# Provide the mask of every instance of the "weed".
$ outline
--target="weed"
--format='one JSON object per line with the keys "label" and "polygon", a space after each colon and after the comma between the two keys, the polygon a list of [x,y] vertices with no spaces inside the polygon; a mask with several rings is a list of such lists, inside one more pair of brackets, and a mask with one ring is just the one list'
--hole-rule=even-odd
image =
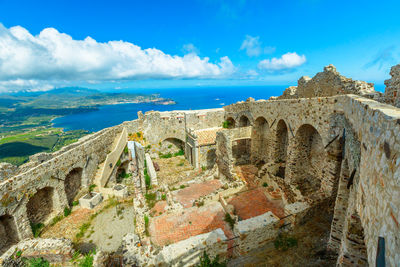
{"label": "weed", "polygon": [[35,238],[39,237],[42,230],[44,226],[44,224],[42,223],[32,223],[30,224],[32,231],[33,235]]}
{"label": "weed", "polygon": [[223,122],[222,125],[223,128],[229,128],[231,126],[231,122],[226,120],[226,121]]}
{"label": "weed", "polygon": [[232,230],[234,228],[235,220],[231,217],[229,213],[226,213],[225,216],[225,220],[224,218],[225,222],[227,222],[230,226]]}
{"label": "weed", "polygon": [[50,263],[46,260],[42,258],[32,258],[28,259],[24,259],[25,265],[28,267],[50,267]]}
{"label": "weed", "polygon": [[183,189],[187,186],[184,185],[180,185],[180,188]]}
{"label": "weed", "polygon": [[227,265],[225,262],[219,263],[219,256],[217,255],[213,260],[211,259],[210,258],[206,252],[205,250],[200,258],[200,263],[196,266],[199,267],[226,267]]}
{"label": "weed", "polygon": [[288,236],[283,234],[279,234],[277,238],[275,239],[274,243],[275,249],[285,251],[292,247],[296,247],[298,244],[298,242],[296,238]]}
{"label": "weed", "polygon": [[72,204],[72,206],[76,206],[79,205],[79,201],[73,201]]}
{"label": "weed", "polygon": [[71,213],[71,209],[69,207],[65,207],[64,210],[64,217],[66,217],[70,215]]}
{"label": "weed", "polygon": [[268,187],[268,183],[264,182],[263,185],[263,187]]}
{"label": "weed", "polygon": [[162,200],[166,200],[166,194],[162,194],[161,198]]}
{"label": "weed", "polygon": [[121,160],[119,158],[116,164],[116,165],[118,168],[121,164]]}
{"label": "weed", "polygon": [[149,230],[148,232],[149,224],[149,217],[146,215],[144,215],[145,228],[145,232],[148,237],[149,235]]}

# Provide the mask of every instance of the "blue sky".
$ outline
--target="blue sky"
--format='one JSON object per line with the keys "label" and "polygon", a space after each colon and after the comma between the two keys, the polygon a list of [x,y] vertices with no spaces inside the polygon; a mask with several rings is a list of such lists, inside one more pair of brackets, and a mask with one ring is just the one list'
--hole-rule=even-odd
{"label": "blue sky", "polygon": [[389,77],[390,66],[400,63],[400,1],[333,1],[311,0],[283,1],[238,0],[126,1],[77,1],[73,0],[39,1],[0,0],[0,84],[0,91],[27,89],[47,89],[53,86],[78,85],[101,88],[200,86],[205,85],[294,85],[302,75],[312,76],[329,64],[334,64],[343,75],[380,84]]}

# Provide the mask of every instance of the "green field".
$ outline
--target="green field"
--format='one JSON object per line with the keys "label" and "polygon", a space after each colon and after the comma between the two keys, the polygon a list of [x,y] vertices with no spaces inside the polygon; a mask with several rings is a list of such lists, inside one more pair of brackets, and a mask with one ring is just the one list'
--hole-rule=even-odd
{"label": "green field", "polygon": [[77,141],[81,137],[87,134],[88,132],[83,130],[79,130],[64,132],[58,128],[49,128],[41,127],[41,128],[32,130],[28,132],[11,135],[0,139],[0,162],[7,162],[16,165],[20,165],[28,161],[30,155],[41,152],[53,152],[60,149],[62,147]]}

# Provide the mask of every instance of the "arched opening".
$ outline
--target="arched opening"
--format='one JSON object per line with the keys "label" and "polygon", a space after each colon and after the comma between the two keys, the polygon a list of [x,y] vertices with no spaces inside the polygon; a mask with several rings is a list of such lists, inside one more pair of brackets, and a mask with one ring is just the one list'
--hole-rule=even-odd
{"label": "arched opening", "polygon": [[227,125],[225,126],[224,127],[224,128],[228,128],[230,129],[235,128],[236,122],[235,124],[235,120],[231,117],[228,117],[226,121],[227,121]]}
{"label": "arched opening", "polygon": [[7,215],[0,216],[0,252],[2,252],[9,248],[11,246],[19,241],[18,233],[17,230],[14,218],[12,216],[5,214]]}
{"label": "arched opening", "polygon": [[36,194],[31,197],[28,202],[26,207],[27,209],[27,213],[30,223],[33,224],[44,223],[49,218],[53,211],[53,205],[54,189],[51,187],[46,187],[37,191]]}
{"label": "arched opening", "polygon": [[129,161],[123,161],[118,167],[116,173],[116,181],[117,183],[121,183],[123,180],[124,179],[128,177],[127,175],[129,166]]}
{"label": "arched opening", "polygon": [[279,164],[278,171],[275,175],[282,178],[285,178],[285,174],[287,157],[288,135],[288,131],[287,126],[283,119],[278,121],[275,140],[275,154],[274,156],[275,162]]}
{"label": "arched opening", "polygon": [[313,126],[307,124],[302,126],[301,126],[297,132],[295,140],[296,144],[295,151],[295,155],[293,167],[293,182],[300,191],[303,196],[309,196],[318,191],[321,186],[321,182],[325,169],[326,152],[323,145],[322,138],[318,132]]}
{"label": "arched opening", "polygon": [[74,168],[66,177],[64,182],[64,186],[67,199],[69,205],[71,206],[73,202],[81,187],[82,179],[82,168]]}
{"label": "arched opening", "polygon": [[255,120],[255,121],[252,132],[251,144],[252,146],[251,150],[252,156],[252,162],[256,164],[257,166],[261,166],[267,162],[268,154],[269,141],[268,136],[269,128],[268,123],[265,118],[261,117],[260,117]]}
{"label": "arched opening", "polygon": [[216,149],[214,148],[209,150],[208,149],[206,157],[207,161],[207,167],[208,169],[212,169],[214,167],[216,160]]}
{"label": "arched opening", "polygon": [[183,141],[179,139],[175,138],[168,138],[164,140],[163,140],[160,145],[161,146],[160,149],[161,153],[165,154],[172,153],[170,154],[178,153],[182,153],[184,150],[185,145]]}
{"label": "arched opening", "polygon": [[250,122],[248,118],[249,117],[247,117],[244,115],[242,115],[239,120],[239,127],[243,127],[250,126]]}

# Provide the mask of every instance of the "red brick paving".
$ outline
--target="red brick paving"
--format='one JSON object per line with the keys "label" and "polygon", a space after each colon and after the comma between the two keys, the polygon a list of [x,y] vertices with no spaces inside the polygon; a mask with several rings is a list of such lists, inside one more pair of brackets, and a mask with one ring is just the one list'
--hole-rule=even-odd
{"label": "red brick paving", "polygon": [[167,201],[160,201],[156,203],[154,207],[150,210],[150,214],[153,216],[158,216],[162,214],[163,212],[164,214],[164,209],[167,205]]}
{"label": "red brick paving", "polygon": [[233,234],[229,227],[224,220],[225,214],[220,202],[216,202],[199,208],[195,207],[187,209],[183,212],[172,214],[166,214],[156,217],[151,218],[150,225],[150,235],[153,243],[162,246],[180,241],[196,235],[210,232],[218,228],[222,229],[227,237],[228,238],[232,238]]}
{"label": "red brick paving", "polygon": [[228,203],[233,205],[235,209],[235,213],[243,220],[258,216],[270,211],[274,214],[280,218],[282,218],[286,215],[284,215],[283,205],[281,200],[268,200],[265,194],[266,191],[265,188],[258,188],[252,190],[241,193],[228,201]]}
{"label": "red brick paving", "polygon": [[195,200],[202,196],[208,195],[209,194],[213,192],[222,186],[221,182],[218,180],[209,180],[211,181],[206,181],[202,183],[191,184],[187,187],[181,190],[173,192],[178,202],[180,202],[185,208],[192,207]]}

